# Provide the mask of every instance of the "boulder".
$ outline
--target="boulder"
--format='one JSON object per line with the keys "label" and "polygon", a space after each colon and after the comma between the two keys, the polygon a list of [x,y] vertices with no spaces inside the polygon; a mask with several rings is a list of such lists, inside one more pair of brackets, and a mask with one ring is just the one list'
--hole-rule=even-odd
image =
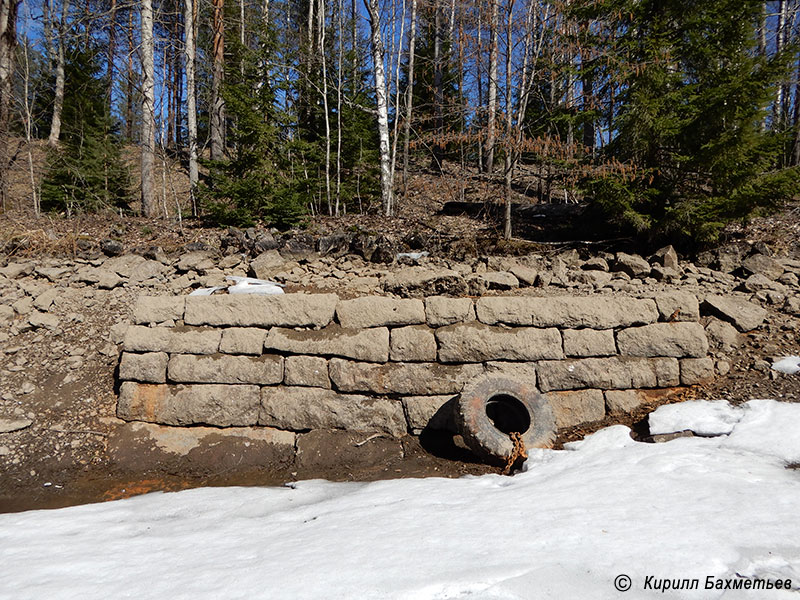
{"label": "boulder", "polygon": [[782,264],[776,260],[763,254],[757,253],[749,256],[742,261],[742,267],[745,273],[761,275],[770,280],[775,280],[783,274],[784,268]]}
{"label": "boulder", "polygon": [[279,272],[283,271],[287,261],[276,249],[269,249],[260,254],[251,261],[249,274],[253,277],[261,279],[269,279]]}
{"label": "boulder", "polygon": [[512,273],[504,271],[489,271],[479,276],[485,283],[488,290],[511,290],[519,287],[519,281]]}
{"label": "boulder", "polygon": [[700,314],[698,298],[693,293],[676,291],[674,292],[662,293],[654,296],[660,320],[669,322],[676,321],[695,321],[699,320]]}
{"label": "boulder", "polygon": [[707,338],[711,347],[726,352],[738,346],[740,342],[739,334],[736,328],[727,322],[715,318],[711,318],[705,329]]}
{"label": "boulder", "polygon": [[717,316],[733,324],[739,331],[744,332],[758,328],[763,322],[767,315],[767,311],[761,307],[744,299],[725,296],[714,295],[706,296],[703,307],[707,313]]}
{"label": "boulder", "polygon": [[584,270],[596,271],[609,272],[609,266],[606,260],[601,257],[592,257],[584,263],[581,267]]}
{"label": "boulder", "polygon": [[618,252],[612,270],[624,272],[631,277],[639,277],[649,275],[651,268],[650,264],[646,260],[640,256],[635,254],[630,254]]}
{"label": "boulder", "polygon": [[656,251],[651,258],[651,261],[665,268],[671,269],[676,272],[680,270],[678,256],[672,244],[667,246],[663,247]]}
{"label": "boulder", "polygon": [[203,274],[207,271],[215,267],[215,263],[211,252],[204,250],[198,250],[185,253],[180,257],[176,266],[177,270],[181,272],[194,271]]}

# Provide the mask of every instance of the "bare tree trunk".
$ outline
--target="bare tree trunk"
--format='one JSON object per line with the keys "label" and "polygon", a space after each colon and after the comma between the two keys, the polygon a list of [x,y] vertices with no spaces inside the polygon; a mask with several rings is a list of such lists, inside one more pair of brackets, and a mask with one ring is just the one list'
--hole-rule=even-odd
{"label": "bare tree trunk", "polygon": [[433,144],[433,154],[431,168],[441,173],[443,169],[444,150],[441,140],[444,128],[443,113],[444,94],[443,89],[443,72],[442,31],[443,27],[442,20],[442,9],[439,0],[434,0],[433,4],[434,16],[434,57],[433,61],[434,75],[434,102],[435,124],[437,134]]}
{"label": "bare tree trunk", "polygon": [[371,31],[371,47],[372,51],[377,111],[381,176],[381,196],[384,215],[390,217],[393,213],[393,184],[391,174],[391,160],[388,117],[388,98],[385,75],[384,62],[384,45],[381,33],[381,25],[379,0],[364,0],[368,11]]}
{"label": "bare tree trunk", "polygon": [[62,0],[62,13],[59,25],[58,32],[56,66],[56,76],[53,111],[51,121],[51,125],[48,143],[51,147],[57,145],[60,136],[61,124],[61,114],[63,106],[65,78],[65,51],[67,23],[70,0]]}
{"label": "bare tree trunk", "polygon": [[[780,53],[784,49],[785,42],[787,7],[786,0],[779,0],[778,21],[776,32],[776,53]],[[779,130],[783,128],[785,124],[784,101],[785,85],[783,82],[777,87],[776,102],[773,113],[774,117],[775,128]]]}
{"label": "bare tree trunk", "polygon": [[154,186],[155,102],[153,17],[152,0],[141,0],[141,47],[143,84],[142,89],[142,128],[141,151],[141,190],[142,214],[146,217],[154,216],[156,209],[156,202]]}
{"label": "bare tree trunk", "polygon": [[413,112],[413,99],[415,59],[417,8],[417,0],[412,0],[411,7],[411,17],[408,56],[407,86],[406,91],[406,111],[404,123],[403,173],[402,175],[403,197],[407,199],[408,189],[408,176],[410,145],[410,135]]}
{"label": "bare tree trunk", "polygon": [[0,205],[4,211],[6,207],[7,182],[6,175],[9,160],[8,151],[8,134],[9,130],[14,66],[14,51],[16,44],[16,28],[18,0],[0,0]]}
{"label": "bare tree trunk", "polygon": [[327,65],[325,49],[326,25],[325,8],[325,4],[324,0],[319,0],[318,15],[318,45],[321,58],[323,86],[322,87],[322,94],[324,114],[326,142],[325,153],[325,167],[326,197],[328,212],[329,216],[333,215],[333,206],[331,200],[331,133],[328,100]]}
{"label": "bare tree trunk", "polygon": [[497,33],[498,25],[499,0],[491,0],[490,5],[491,16],[490,21],[490,56],[488,90],[488,108],[486,141],[484,151],[484,168],[486,173],[491,174],[494,166],[495,133],[495,126],[497,107],[498,50],[498,37]]}
{"label": "bare tree trunk", "polygon": [[194,21],[193,0],[184,0],[184,20],[185,38],[184,47],[187,99],[187,120],[189,155],[189,170],[190,194],[193,216],[198,216],[198,209],[196,199],[196,190],[199,178],[198,166],[197,131],[195,76],[195,58]]}
{"label": "bare tree trunk", "polygon": [[116,31],[116,0],[111,0],[109,19],[107,58],[108,100],[110,107],[113,94],[114,72],[115,51]]}
{"label": "bare tree trunk", "polygon": [[504,239],[512,239],[512,200],[511,196],[512,188],[513,163],[512,158],[511,132],[513,125],[513,101],[512,88],[513,84],[512,63],[513,46],[512,41],[513,12],[515,0],[507,0],[506,52],[506,80],[505,84],[506,106],[506,146],[504,154],[505,199],[504,222]]}
{"label": "bare tree trunk", "polygon": [[225,119],[224,101],[221,93],[221,89],[224,72],[224,0],[213,0],[213,57],[211,102],[212,106],[210,128],[211,154],[212,160],[220,160],[224,159],[225,145],[224,133]]}
{"label": "bare tree trunk", "polygon": [[341,158],[343,137],[342,134],[342,120],[341,116],[342,106],[343,84],[344,41],[343,12],[344,9],[342,0],[338,0],[337,20],[338,30],[338,54],[337,77],[337,144],[336,167],[336,187],[334,215],[338,217],[340,213],[341,189]]}
{"label": "bare tree trunk", "polygon": [[793,121],[795,129],[795,136],[791,163],[793,167],[800,165],[800,63],[798,63],[795,91],[795,97]]}
{"label": "bare tree trunk", "polygon": [[594,156],[596,144],[595,139],[595,128],[594,119],[585,115],[594,109],[593,88],[594,79],[588,58],[589,57],[583,56],[581,62],[582,94],[583,98],[582,103],[582,107],[584,112],[583,135],[583,144],[590,156]]}
{"label": "bare tree trunk", "polygon": [[134,115],[133,111],[134,99],[134,82],[133,57],[135,52],[133,20],[133,10],[128,9],[128,30],[127,34],[128,48],[127,72],[126,75],[127,82],[126,115],[126,136],[129,140],[133,140],[133,125]]}

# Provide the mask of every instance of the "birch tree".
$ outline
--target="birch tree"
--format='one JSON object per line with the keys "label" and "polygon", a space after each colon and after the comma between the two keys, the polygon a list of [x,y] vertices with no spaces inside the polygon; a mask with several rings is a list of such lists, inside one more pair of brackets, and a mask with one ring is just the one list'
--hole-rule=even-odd
{"label": "birch tree", "polygon": [[220,160],[224,159],[225,144],[224,137],[225,117],[224,101],[221,92],[224,69],[224,0],[213,0],[213,39],[212,58],[213,62],[212,71],[210,131],[211,155],[212,160]]}
{"label": "birch tree", "polygon": [[189,157],[189,167],[190,197],[193,216],[197,216],[197,211],[196,191],[199,178],[198,165],[197,134],[195,71],[195,63],[196,55],[194,29],[194,0],[184,0],[184,55],[186,79],[187,107],[187,126]]}
{"label": "birch tree", "polygon": [[61,115],[63,106],[65,79],[65,47],[66,41],[68,16],[70,5],[70,0],[62,0],[62,12],[58,28],[56,54],[56,63],[55,68],[56,74],[54,100],[48,144],[51,146],[57,145],[60,136],[61,128]]}
{"label": "birch tree", "polygon": [[16,44],[16,26],[18,7],[18,0],[0,0],[0,204],[5,211],[6,207],[6,173],[8,162],[8,133],[10,121],[10,115],[12,92],[12,81],[14,65],[14,51]]}
{"label": "birch tree", "polygon": [[140,9],[141,27],[141,52],[143,85],[142,90],[142,125],[141,148],[141,210],[143,215],[147,217],[154,216],[156,209],[156,202],[154,184],[155,115],[154,49],[152,0],[142,0]]}
{"label": "birch tree", "polygon": [[490,0],[490,26],[488,90],[488,108],[484,166],[485,172],[491,175],[494,165],[494,156],[496,132],[498,66],[498,34],[499,0]]}
{"label": "birch tree", "polygon": [[391,159],[388,114],[388,95],[386,84],[384,61],[384,45],[381,30],[381,24],[379,0],[365,0],[365,5],[367,9],[370,23],[370,35],[373,63],[373,67],[379,140],[381,195],[382,208],[385,216],[391,216],[394,210],[393,201],[393,184],[391,170]]}

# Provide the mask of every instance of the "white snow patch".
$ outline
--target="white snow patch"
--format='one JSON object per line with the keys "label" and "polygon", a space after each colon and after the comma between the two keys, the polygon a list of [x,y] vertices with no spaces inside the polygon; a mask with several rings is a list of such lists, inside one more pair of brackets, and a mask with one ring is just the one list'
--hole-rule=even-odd
{"label": "white snow patch", "polygon": [[720,401],[688,401],[676,404],[661,406],[648,416],[650,434],[663,434],[690,430],[699,435],[728,435],[742,418],[743,410],[739,407],[734,406],[721,399]]}
{"label": "white snow patch", "polygon": [[[784,469],[785,461],[800,453],[800,442],[784,436],[800,426],[800,405],[757,400],[746,404],[728,437],[681,438],[662,445],[633,442],[625,426],[604,429],[563,451],[533,451],[525,472],[511,478],[494,475],[457,479],[416,479],[361,483],[299,482],[292,488],[208,488],[56,510],[0,515],[0,599],[167,598],[174,599],[329,598],[428,599],[451,598],[494,599],[744,598],[797,599],[800,588],[800,521],[797,517],[800,471]],[[793,591],[704,590],[707,576],[734,579],[749,577],[791,579]],[[647,577],[699,580],[699,589],[667,592],[643,589]],[[614,578],[622,573],[631,577],[632,588],[625,596],[614,588]]]}
{"label": "white snow patch", "polygon": [[793,375],[800,372],[800,357],[796,356],[787,356],[773,363],[772,369],[789,375]]}

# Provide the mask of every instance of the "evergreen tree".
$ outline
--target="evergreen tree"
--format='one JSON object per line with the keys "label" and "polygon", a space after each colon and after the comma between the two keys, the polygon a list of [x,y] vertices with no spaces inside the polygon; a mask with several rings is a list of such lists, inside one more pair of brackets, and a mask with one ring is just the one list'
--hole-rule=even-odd
{"label": "evergreen tree", "polygon": [[[602,207],[643,231],[685,236],[698,240],[714,240],[726,222],[788,198],[796,189],[796,171],[775,169],[780,148],[780,138],[760,126],[766,108],[778,82],[786,77],[788,53],[767,57],[755,52],[754,26],[761,11],[761,2],[732,0],[614,0],[600,4],[603,17],[611,22],[618,33],[606,54],[615,60],[622,91],[616,102],[619,109],[612,127],[617,135],[607,149],[610,155],[635,167],[634,177],[607,177],[593,181],[589,187]],[[597,3],[588,3],[590,9],[583,15],[597,17]]]}
{"label": "evergreen tree", "polygon": [[129,171],[122,161],[117,122],[111,117],[107,96],[107,84],[98,52],[94,49],[72,49],[65,64],[66,83],[59,145],[49,151],[47,171],[42,184],[42,209],[64,211],[68,214],[112,208],[126,208],[130,197]]}

